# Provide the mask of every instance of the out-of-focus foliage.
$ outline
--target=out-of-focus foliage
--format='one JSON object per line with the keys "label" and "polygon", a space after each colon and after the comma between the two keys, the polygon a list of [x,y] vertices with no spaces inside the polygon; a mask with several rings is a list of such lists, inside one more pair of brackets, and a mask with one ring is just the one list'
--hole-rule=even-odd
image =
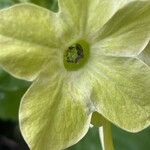
{"label": "out-of-focus foliage", "polygon": [[[115,127],[117,126],[112,126],[113,135],[113,139],[115,148],[115,150],[149,150],[150,148],[150,141],[149,143],[150,135],[150,128],[148,128],[142,131],[143,132],[135,133],[130,133],[122,130],[122,129]],[[91,128],[88,133],[79,143],[72,147],[67,150],[101,150],[101,147],[99,138],[98,129],[96,128]]]}
{"label": "out-of-focus foliage", "polygon": [[20,3],[24,3],[28,2],[33,3],[40,6],[44,7],[56,12],[58,9],[58,5],[57,0],[0,0],[0,8],[4,8],[10,6],[14,4]]}
{"label": "out-of-focus foliage", "polygon": [[7,7],[11,5],[15,4],[15,2],[11,0],[0,0],[0,9]]}
{"label": "out-of-focus foliage", "polygon": [[98,128],[93,127],[93,128],[90,129],[88,133],[79,143],[74,146],[71,146],[73,147],[66,149],[69,150],[101,150],[101,146],[99,137]]}
{"label": "out-of-focus foliage", "polygon": [[19,80],[14,78],[2,70],[0,70],[0,118],[5,119],[10,119],[17,120],[18,116],[18,112],[20,100],[23,95],[29,86],[29,83],[24,81]]}
{"label": "out-of-focus foliage", "polygon": [[[20,80],[14,78],[7,73],[0,69],[0,118],[5,119],[11,119],[16,120],[17,118],[19,106],[20,101],[22,96],[30,85],[30,83]],[[129,133],[125,131],[114,126],[113,127],[113,135],[114,143],[116,150],[150,150],[150,128],[148,128],[143,131],[139,133],[133,134],[135,133]],[[87,135],[77,144],[67,149],[70,150],[100,150],[101,148],[98,132],[98,128],[94,128],[90,129]],[[36,4],[50,9],[54,11],[57,11],[58,7],[57,2],[57,0],[31,0],[29,1]],[[14,4],[22,2],[26,2],[30,0],[1,0],[0,1],[0,9],[5,8]]]}
{"label": "out-of-focus foliage", "polygon": [[31,2],[38,5],[45,7],[53,11],[57,11],[58,9],[57,0],[30,0],[30,2]]}
{"label": "out-of-focus foliage", "polygon": [[131,133],[124,131],[123,130],[118,128],[114,126],[113,127],[113,137],[114,143],[116,150],[150,150],[150,127],[138,133]]}

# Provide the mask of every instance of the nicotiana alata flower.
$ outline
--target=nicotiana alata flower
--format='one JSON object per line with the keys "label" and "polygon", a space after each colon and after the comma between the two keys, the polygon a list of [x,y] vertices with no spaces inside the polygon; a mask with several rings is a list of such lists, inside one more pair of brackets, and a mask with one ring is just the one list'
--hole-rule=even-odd
{"label": "nicotiana alata flower", "polygon": [[150,45],[148,45],[150,37],[150,1],[114,0],[59,0],[59,11],[55,13],[43,8],[30,4],[20,4],[0,11],[0,63],[3,68],[17,78],[33,81],[33,83],[22,99],[19,113],[20,127],[24,137],[32,150],[57,150],[64,149],[78,142],[88,131],[91,119],[92,113],[97,112],[119,127],[128,131],[135,132],[142,130],[150,124]]}

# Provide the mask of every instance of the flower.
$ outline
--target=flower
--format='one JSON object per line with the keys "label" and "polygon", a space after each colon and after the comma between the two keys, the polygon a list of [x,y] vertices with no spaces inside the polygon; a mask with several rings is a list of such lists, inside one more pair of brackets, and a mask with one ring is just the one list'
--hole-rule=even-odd
{"label": "flower", "polygon": [[0,11],[0,63],[3,68],[17,78],[33,81],[33,83],[22,99],[19,113],[20,127],[24,137],[32,150],[55,150],[64,149],[76,143],[87,133],[91,121],[92,113],[97,112],[113,123],[125,130],[133,132],[137,132],[149,126],[150,122],[150,48],[149,40],[150,38],[150,1],[114,0],[59,0],[59,12],[55,13],[43,8],[30,4],[20,4]]}

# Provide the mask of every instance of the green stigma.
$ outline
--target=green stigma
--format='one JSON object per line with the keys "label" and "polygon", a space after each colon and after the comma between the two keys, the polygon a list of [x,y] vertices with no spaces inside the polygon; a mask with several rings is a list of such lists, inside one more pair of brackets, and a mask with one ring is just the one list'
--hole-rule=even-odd
{"label": "green stigma", "polygon": [[67,70],[76,70],[80,68],[86,63],[89,56],[89,44],[88,46],[87,42],[83,41],[78,41],[78,42],[68,47],[64,52],[64,65]]}
{"label": "green stigma", "polygon": [[66,60],[66,62],[71,63],[79,63],[81,59],[83,59],[84,56],[83,51],[83,50],[80,44],[75,44],[71,46],[67,49],[65,58]]}

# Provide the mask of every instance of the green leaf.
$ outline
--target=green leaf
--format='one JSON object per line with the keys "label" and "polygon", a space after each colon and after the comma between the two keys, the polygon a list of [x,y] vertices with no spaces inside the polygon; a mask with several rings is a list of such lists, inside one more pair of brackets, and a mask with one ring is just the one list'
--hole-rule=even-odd
{"label": "green leaf", "polygon": [[99,31],[97,40],[99,41],[93,46],[93,49],[97,49],[97,53],[99,50],[101,54],[102,55],[125,56],[128,57],[137,55],[145,48],[149,41],[150,33],[150,25],[149,27],[150,21],[150,1],[137,1],[130,3],[118,11],[109,21],[103,28]]}
{"label": "green leaf", "polygon": [[24,81],[18,80],[12,77],[8,74],[0,69],[0,118],[3,119],[7,120],[10,119],[17,120],[18,118],[19,105],[20,103],[21,98],[29,86],[29,83],[28,83]]}
{"label": "green leaf", "polygon": [[64,149],[78,142],[87,132],[89,128],[91,118],[91,114],[86,106],[84,94],[79,90],[75,87],[73,88],[74,92],[72,93],[72,89],[71,87],[75,85],[67,82],[69,76],[63,75],[65,76],[61,75],[61,70],[56,73],[50,74],[43,74],[36,80],[28,91],[23,98],[21,103],[19,116],[21,130],[25,139],[29,145],[31,149],[41,150],[41,149],[45,150],[49,149],[56,150],[60,149]]}

